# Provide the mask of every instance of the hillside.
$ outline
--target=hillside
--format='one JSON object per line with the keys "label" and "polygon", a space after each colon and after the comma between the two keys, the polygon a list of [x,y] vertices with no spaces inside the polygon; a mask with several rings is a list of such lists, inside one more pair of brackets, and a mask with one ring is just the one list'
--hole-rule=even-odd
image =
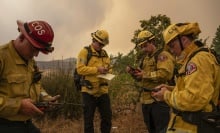
{"label": "hillside", "polygon": [[41,71],[42,70],[55,69],[59,69],[66,70],[73,69],[75,67],[76,59],[77,58],[69,58],[61,60],[43,61],[37,61],[37,64]]}

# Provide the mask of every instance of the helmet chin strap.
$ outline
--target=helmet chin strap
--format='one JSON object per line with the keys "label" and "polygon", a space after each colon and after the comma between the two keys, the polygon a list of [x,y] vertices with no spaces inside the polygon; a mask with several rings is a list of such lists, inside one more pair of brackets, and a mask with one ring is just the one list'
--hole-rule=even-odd
{"label": "helmet chin strap", "polygon": [[184,50],[183,45],[183,44],[179,35],[176,37],[178,38],[181,49],[182,52]]}

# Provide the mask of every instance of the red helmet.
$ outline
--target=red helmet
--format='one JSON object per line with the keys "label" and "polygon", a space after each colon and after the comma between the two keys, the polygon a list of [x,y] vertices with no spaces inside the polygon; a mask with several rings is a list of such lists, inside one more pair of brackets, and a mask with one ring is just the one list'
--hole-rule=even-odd
{"label": "red helmet", "polygon": [[30,42],[33,46],[40,49],[40,51],[44,53],[44,54],[48,54],[48,53],[53,51],[54,49],[55,48],[50,46],[52,46],[52,42],[54,37],[54,33],[52,28],[47,22],[43,21],[33,21],[24,23],[18,20],[17,21],[18,26],[20,33],[21,31],[24,35]]}

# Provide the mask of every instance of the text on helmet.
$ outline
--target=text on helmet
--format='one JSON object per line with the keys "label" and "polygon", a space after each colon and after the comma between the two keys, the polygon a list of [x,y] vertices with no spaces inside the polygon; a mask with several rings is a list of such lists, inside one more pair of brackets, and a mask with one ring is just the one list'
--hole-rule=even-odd
{"label": "text on helmet", "polygon": [[38,35],[42,35],[45,34],[46,31],[44,30],[42,25],[38,22],[33,22],[31,25],[37,33]]}
{"label": "text on helmet", "polygon": [[171,27],[168,31],[169,34],[171,34],[175,31],[178,31],[176,27]]}

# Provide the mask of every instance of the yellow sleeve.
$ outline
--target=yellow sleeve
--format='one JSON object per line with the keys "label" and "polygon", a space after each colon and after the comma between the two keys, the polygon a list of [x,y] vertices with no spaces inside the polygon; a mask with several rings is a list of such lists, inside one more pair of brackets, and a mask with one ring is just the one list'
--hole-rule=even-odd
{"label": "yellow sleeve", "polygon": [[85,48],[83,49],[82,49],[78,55],[76,69],[77,67],[77,72],[82,75],[97,74],[98,72],[97,67],[88,66],[86,65],[87,63],[87,56],[88,52]]}
{"label": "yellow sleeve", "polygon": [[155,80],[166,80],[166,81],[171,79],[173,76],[174,64],[174,60],[173,56],[166,51],[161,52],[159,55],[158,55],[156,67],[157,67],[157,70],[154,71],[144,72],[143,78],[145,78]]}

